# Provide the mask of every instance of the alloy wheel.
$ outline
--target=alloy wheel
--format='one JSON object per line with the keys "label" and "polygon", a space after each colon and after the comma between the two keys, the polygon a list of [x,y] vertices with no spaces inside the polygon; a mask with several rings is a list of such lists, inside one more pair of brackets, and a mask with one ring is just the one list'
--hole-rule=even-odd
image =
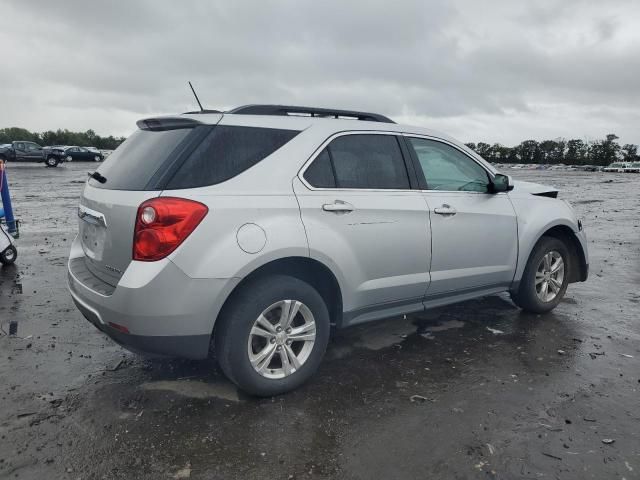
{"label": "alloy wheel", "polygon": [[248,353],[249,359],[255,371],[265,378],[274,379],[284,378],[298,371],[308,359],[314,347],[316,336],[316,326],[314,317],[310,309],[302,302],[295,300],[282,300],[271,305],[260,314],[253,324],[248,340]]}
{"label": "alloy wheel", "polygon": [[563,285],[564,280],[565,266],[563,258],[559,252],[553,250],[545,254],[542,258],[536,270],[535,283],[536,294],[541,301],[546,303],[554,300],[559,293]]}

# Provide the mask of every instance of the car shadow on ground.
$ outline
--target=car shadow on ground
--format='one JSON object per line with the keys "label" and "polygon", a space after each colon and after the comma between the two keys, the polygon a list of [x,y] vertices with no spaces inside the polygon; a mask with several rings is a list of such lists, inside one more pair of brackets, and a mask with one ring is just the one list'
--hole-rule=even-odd
{"label": "car shadow on ground", "polygon": [[[325,384],[335,384],[336,377],[343,388],[352,388],[362,391],[378,388],[382,385],[395,385],[402,371],[413,370],[419,379],[428,380],[433,388],[437,388],[439,366],[445,366],[447,383],[451,381],[456,369],[450,367],[460,363],[459,371],[472,364],[481,365],[482,359],[496,347],[510,347],[521,361],[540,352],[545,354],[550,334],[562,339],[571,338],[574,334],[569,324],[557,314],[536,315],[523,312],[512,304],[505,296],[494,296],[431,310],[423,313],[393,318],[340,330],[332,336],[321,370],[297,395],[304,395],[304,389],[314,390]],[[131,373],[142,390],[146,392],[170,392],[186,398],[201,399],[218,399],[232,401],[249,401],[253,398],[243,394],[221,373],[214,358],[204,361],[146,357],[131,355],[126,356],[119,368],[124,367]],[[536,345],[539,340],[545,345]]]}

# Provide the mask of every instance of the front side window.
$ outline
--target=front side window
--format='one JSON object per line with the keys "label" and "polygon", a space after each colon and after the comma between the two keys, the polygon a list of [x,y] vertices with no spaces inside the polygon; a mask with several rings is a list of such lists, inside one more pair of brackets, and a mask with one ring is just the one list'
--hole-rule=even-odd
{"label": "front side window", "polygon": [[488,192],[489,186],[489,178],[486,170],[469,157],[450,145],[432,140],[417,138],[408,138],[415,152],[420,166],[423,173],[429,190]]}
{"label": "front side window", "polygon": [[305,173],[305,178],[313,187],[324,188],[375,189],[409,189],[410,185],[406,168],[397,138],[392,135],[366,134],[354,134],[341,136],[333,140],[323,152],[314,160]]}

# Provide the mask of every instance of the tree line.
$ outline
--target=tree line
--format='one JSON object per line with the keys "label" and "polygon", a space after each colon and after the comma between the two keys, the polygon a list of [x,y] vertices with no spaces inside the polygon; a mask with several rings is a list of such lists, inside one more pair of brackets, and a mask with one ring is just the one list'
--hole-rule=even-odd
{"label": "tree line", "polygon": [[125,140],[125,137],[118,137],[110,136],[104,137],[97,134],[91,129],[84,132],[75,132],[65,129],[59,129],[55,131],[47,131],[39,133],[16,127],[0,129],[0,144],[9,143],[13,141],[29,141],[37,143],[43,146],[63,145],[80,146],[86,147],[91,146],[99,149],[112,150],[116,148]]}
{"label": "tree line", "polygon": [[638,154],[638,146],[633,144],[625,144],[621,146],[617,141],[619,137],[614,134],[608,134],[605,139],[585,142],[579,139],[566,140],[562,139],[538,141],[534,140],[526,140],[513,147],[507,147],[497,143],[492,145],[482,142],[465,144],[470,148],[474,150],[486,160],[493,163],[551,164],[580,165],[592,165],[605,166],[616,161],[640,161]]}
{"label": "tree line", "polygon": [[[629,144],[620,145],[617,141],[619,137],[614,134],[608,134],[603,140],[584,141],[580,139],[562,139],[538,141],[534,140],[526,140],[513,147],[509,147],[496,143],[492,145],[482,142],[465,144],[489,162],[496,163],[589,165],[605,166],[616,161],[640,161],[637,145]],[[0,144],[7,143],[18,140],[31,141],[44,146],[63,145],[92,146],[101,149],[113,150],[124,141],[126,137],[100,136],[90,129],[84,132],[74,132],[67,129],[37,133],[22,128],[12,127],[0,129]]]}

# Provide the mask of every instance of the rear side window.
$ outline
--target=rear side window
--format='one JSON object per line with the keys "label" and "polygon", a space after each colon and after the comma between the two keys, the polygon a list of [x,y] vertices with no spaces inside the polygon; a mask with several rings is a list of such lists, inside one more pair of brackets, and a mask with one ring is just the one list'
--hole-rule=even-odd
{"label": "rear side window", "polygon": [[215,126],[194,151],[187,158],[167,185],[166,189],[177,189],[201,187],[221,183],[241,173],[276,151],[298,134],[298,131],[264,128],[233,126]]}
{"label": "rear side window", "polygon": [[361,189],[409,189],[410,185],[407,171],[398,141],[394,135],[355,134],[341,136],[332,141],[322,154],[316,158],[305,173],[305,179],[314,187],[329,187]]}
{"label": "rear side window", "polygon": [[139,130],[135,132],[112,153],[100,166],[97,171],[108,180],[103,184],[92,179],[88,180],[93,187],[114,190],[145,190],[153,175],[159,170],[194,129],[189,127],[180,129],[159,131]]}

